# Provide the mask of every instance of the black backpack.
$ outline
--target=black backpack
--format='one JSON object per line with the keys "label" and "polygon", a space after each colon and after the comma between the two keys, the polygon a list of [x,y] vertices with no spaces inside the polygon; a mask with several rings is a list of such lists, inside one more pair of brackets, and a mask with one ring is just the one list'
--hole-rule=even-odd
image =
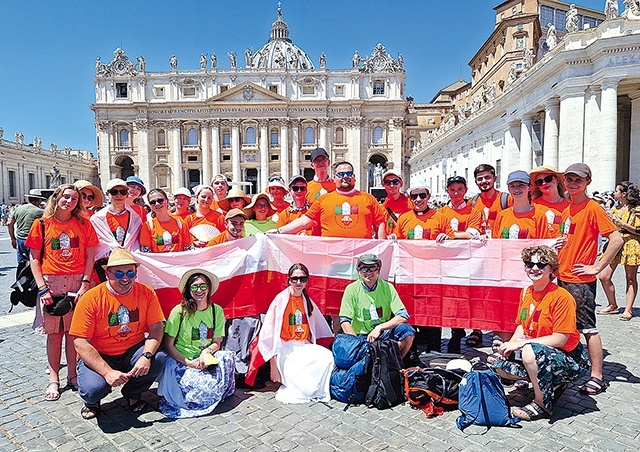
{"label": "black backpack", "polygon": [[390,408],[404,402],[405,400],[403,381],[400,371],[403,367],[402,360],[397,342],[392,340],[384,340],[378,339],[369,345],[371,360],[371,382],[365,398],[365,402],[368,407],[375,407],[379,409],[383,409]]}
{"label": "black backpack", "polygon": [[10,300],[12,305],[10,311],[17,305],[20,303],[28,307],[35,307],[37,302],[38,291],[38,286],[34,278],[29,261],[23,261],[18,264],[16,275],[16,282],[11,287],[12,291],[10,295]]}

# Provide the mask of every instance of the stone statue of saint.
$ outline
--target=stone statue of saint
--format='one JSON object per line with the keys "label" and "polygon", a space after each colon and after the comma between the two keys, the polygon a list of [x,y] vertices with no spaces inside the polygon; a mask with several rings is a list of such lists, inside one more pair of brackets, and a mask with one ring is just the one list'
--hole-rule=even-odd
{"label": "stone statue of saint", "polygon": [[361,60],[361,58],[357,50],[356,50],[353,56],[352,63],[353,61],[353,68],[359,68]]}
{"label": "stone statue of saint", "polygon": [[324,52],[322,52],[320,56],[320,67],[321,69],[325,69],[326,67],[326,56]]}
{"label": "stone statue of saint", "polygon": [[102,65],[100,57],[97,57],[96,60],[95,64],[95,68],[96,74],[100,74],[101,72]]}
{"label": "stone statue of saint", "polygon": [[144,73],[145,71],[146,73],[146,61],[141,53],[137,58],[138,64],[139,62],[140,71]]}
{"label": "stone statue of saint", "polygon": [[278,46],[275,51],[274,62],[281,68],[285,68],[285,59],[280,48]]}
{"label": "stone statue of saint", "polygon": [[202,70],[206,70],[207,60],[206,56],[204,54],[202,52],[199,60],[200,64],[200,69]]}
{"label": "stone statue of saint", "polygon": [[507,83],[510,84],[514,83],[518,76],[518,74],[515,63],[512,63],[508,74]]}
{"label": "stone statue of saint", "polygon": [[640,1],[636,0],[623,0],[623,4],[625,5],[625,10],[621,15],[625,17],[630,20],[640,20]]}
{"label": "stone statue of saint", "polygon": [[535,55],[529,48],[525,48],[524,50],[523,65],[525,70],[526,70],[530,69],[533,65],[533,61],[535,57]]}
{"label": "stone statue of saint", "polygon": [[56,188],[60,185],[60,181],[61,177],[60,172],[57,167],[58,166],[54,165],[51,170],[50,173],[51,177],[50,182],[50,188]]}
{"label": "stone statue of saint", "polygon": [[55,142],[51,142],[50,145],[50,151],[52,152],[56,152],[57,150],[57,144]]}
{"label": "stone statue of saint", "polygon": [[236,68],[236,56],[235,51],[232,51],[228,53],[228,56],[230,60],[230,67],[234,69]]}
{"label": "stone statue of saint", "polygon": [[252,51],[250,48],[246,48],[248,49],[245,49],[245,62],[246,68],[251,68],[252,66],[252,61],[251,63],[252,55]]}
{"label": "stone statue of saint", "polygon": [[565,26],[567,33],[573,33],[579,31],[578,20],[578,12],[575,6],[575,4],[571,4],[569,10],[566,14],[566,24]]}
{"label": "stone statue of saint", "polygon": [[1,126],[0,128],[0,139],[2,139],[3,138],[4,130]]}
{"label": "stone statue of saint", "polygon": [[399,69],[403,69],[403,63],[404,65],[403,57],[401,53],[398,54],[397,62]]}
{"label": "stone statue of saint", "polygon": [[298,69],[299,61],[297,53],[293,52],[295,53],[292,53],[290,61],[290,67],[293,69]]}
{"label": "stone statue of saint", "polygon": [[170,63],[171,69],[175,71],[176,70],[177,70],[178,63],[178,59],[176,57],[173,53],[169,61]]}
{"label": "stone statue of saint", "polygon": [[604,11],[606,20],[615,19],[618,17],[618,0],[606,0],[605,9]]}
{"label": "stone statue of saint", "polygon": [[215,53],[212,53],[211,56],[211,67],[212,69],[216,69],[217,65],[217,57]]}
{"label": "stone statue of saint", "polygon": [[384,169],[379,162],[378,162],[375,167],[373,173],[373,177],[374,187],[382,187],[382,178],[384,171]]}
{"label": "stone statue of saint", "polygon": [[548,49],[551,50],[556,47],[558,42],[557,39],[556,28],[552,23],[548,23],[547,27],[547,34],[546,39],[545,41]]}

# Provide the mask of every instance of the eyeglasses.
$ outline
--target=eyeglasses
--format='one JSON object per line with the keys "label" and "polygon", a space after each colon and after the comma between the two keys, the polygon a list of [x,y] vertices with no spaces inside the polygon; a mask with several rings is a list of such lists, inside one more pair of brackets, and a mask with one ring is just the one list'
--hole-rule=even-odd
{"label": "eyeglasses", "polygon": [[427,193],[418,193],[414,194],[411,194],[410,196],[411,200],[417,200],[418,198],[422,199],[426,199],[428,195]]}
{"label": "eyeglasses", "polygon": [[338,178],[342,178],[346,177],[351,178],[354,176],[354,172],[352,171],[339,171],[341,172],[337,172],[336,174]]}
{"label": "eyeglasses", "polygon": [[378,271],[378,266],[363,266],[359,268],[358,271],[365,273],[372,273]]}
{"label": "eyeglasses", "polygon": [[304,283],[308,282],[309,278],[308,276],[292,276],[288,278],[294,282],[299,282]]}
{"label": "eyeglasses", "polygon": [[538,262],[524,261],[524,265],[529,269],[534,269],[532,268],[536,267],[541,270],[545,268],[545,267],[550,264],[546,263]]}
{"label": "eyeglasses", "polygon": [[190,286],[190,291],[192,292],[203,291],[207,290],[209,286],[205,283],[200,283],[202,284],[194,284]]}
{"label": "eyeglasses", "polygon": [[535,184],[538,186],[542,186],[545,183],[549,183],[553,180],[554,176],[555,175],[550,174],[543,178],[535,180]]}
{"label": "eyeglasses", "polygon": [[160,199],[153,200],[149,200],[149,204],[153,206],[154,205],[158,204],[160,205],[164,204],[165,200],[164,198],[158,198]]}
{"label": "eyeglasses", "polygon": [[83,199],[87,199],[89,201],[93,201],[95,199],[94,195],[90,194],[89,195],[83,192],[81,192],[81,195]]}
{"label": "eyeglasses", "polygon": [[136,271],[134,270],[129,270],[125,272],[121,270],[118,270],[114,272],[110,272],[113,274],[116,279],[121,279],[125,277],[130,278],[130,279],[135,277],[136,275]]}
{"label": "eyeglasses", "polygon": [[291,186],[290,189],[295,192],[302,191],[306,191],[307,189],[307,187],[305,186]]}
{"label": "eyeglasses", "polygon": [[114,189],[109,190],[109,194],[110,194],[113,196],[115,196],[119,194],[124,196],[127,195],[128,195],[128,189],[118,189],[112,188]]}
{"label": "eyeglasses", "polygon": [[453,176],[448,178],[446,183],[447,187],[451,184],[454,183],[462,183],[466,185],[466,181],[464,177],[460,176]]}
{"label": "eyeglasses", "polygon": [[393,179],[391,180],[385,180],[383,181],[383,185],[388,186],[394,185],[395,186],[399,185],[401,182],[401,180],[399,179]]}

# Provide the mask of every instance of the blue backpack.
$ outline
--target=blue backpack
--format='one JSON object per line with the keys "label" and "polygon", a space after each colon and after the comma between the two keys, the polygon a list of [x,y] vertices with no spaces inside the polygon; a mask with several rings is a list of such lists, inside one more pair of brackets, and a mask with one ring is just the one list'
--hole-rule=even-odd
{"label": "blue backpack", "polygon": [[520,422],[520,418],[511,416],[509,404],[502,384],[498,375],[484,363],[476,363],[469,372],[465,374],[459,386],[459,407],[461,414],[456,421],[457,427],[462,431],[472,424],[489,427],[494,426],[511,426]]}
{"label": "blue backpack", "polygon": [[338,334],[332,346],[335,365],[330,378],[330,390],[331,396],[335,399],[348,404],[358,404],[364,402],[366,393],[369,387],[371,378],[371,372],[369,348],[366,337],[343,334]]}

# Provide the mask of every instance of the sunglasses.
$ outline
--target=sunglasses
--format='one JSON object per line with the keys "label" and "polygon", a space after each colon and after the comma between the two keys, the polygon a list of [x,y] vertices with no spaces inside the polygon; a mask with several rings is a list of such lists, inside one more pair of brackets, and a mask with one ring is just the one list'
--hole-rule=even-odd
{"label": "sunglasses", "polygon": [[377,271],[378,270],[378,266],[363,266],[359,268],[359,271],[365,273],[372,273]]}
{"label": "sunglasses", "polygon": [[418,198],[422,199],[426,199],[428,195],[426,194],[428,193],[417,193],[415,194],[411,194],[410,196],[411,200],[417,200]]}
{"label": "sunglasses", "polygon": [[290,189],[295,192],[302,191],[306,191],[307,189],[307,187],[305,186],[291,186]]}
{"label": "sunglasses", "polygon": [[447,186],[453,183],[462,183],[466,185],[466,181],[464,177],[460,176],[453,176],[448,178],[446,184]]}
{"label": "sunglasses", "polygon": [[541,270],[545,268],[545,267],[550,264],[546,263],[538,262],[524,261],[524,265],[529,269],[534,269],[532,268],[536,267]]}
{"label": "sunglasses", "polygon": [[304,283],[308,282],[309,278],[308,276],[292,276],[288,278],[294,282],[299,282]]}
{"label": "sunglasses", "polygon": [[158,198],[160,199],[153,200],[149,200],[149,204],[152,206],[158,204],[160,205],[164,204],[165,200],[164,198]]}
{"label": "sunglasses", "polygon": [[539,179],[536,180],[535,183],[537,186],[541,186],[545,183],[550,183],[553,179],[554,177],[555,176],[550,174],[543,178]]}
{"label": "sunglasses", "polygon": [[129,270],[125,272],[121,270],[117,270],[119,271],[111,272],[114,276],[117,279],[121,279],[125,277],[125,274],[130,279],[135,277],[136,275],[136,271],[134,270]]}
{"label": "sunglasses", "polygon": [[113,196],[120,195],[124,195],[122,196],[128,195],[128,189],[118,189],[112,188],[114,189],[109,190],[109,194],[110,194]]}
{"label": "sunglasses", "polygon": [[237,202],[244,201],[244,199],[240,197],[232,197],[234,198],[229,198],[228,201],[231,202],[235,202],[233,203]]}
{"label": "sunglasses", "polygon": [[351,178],[354,176],[354,172],[352,171],[339,171],[341,172],[337,172],[336,174],[338,178],[342,178],[346,177]]}
{"label": "sunglasses", "polygon": [[89,201],[93,201],[95,199],[94,195],[91,194],[89,195],[83,192],[81,192],[81,195],[83,199],[87,199]]}
{"label": "sunglasses", "polygon": [[387,180],[383,181],[383,185],[388,186],[394,185],[395,186],[399,185],[401,182],[401,180],[399,179],[393,179],[391,180]]}
{"label": "sunglasses", "polygon": [[205,283],[200,283],[202,284],[194,284],[190,286],[190,291],[193,292],[201,291],[205,291],[207,290],[209,286]]}

